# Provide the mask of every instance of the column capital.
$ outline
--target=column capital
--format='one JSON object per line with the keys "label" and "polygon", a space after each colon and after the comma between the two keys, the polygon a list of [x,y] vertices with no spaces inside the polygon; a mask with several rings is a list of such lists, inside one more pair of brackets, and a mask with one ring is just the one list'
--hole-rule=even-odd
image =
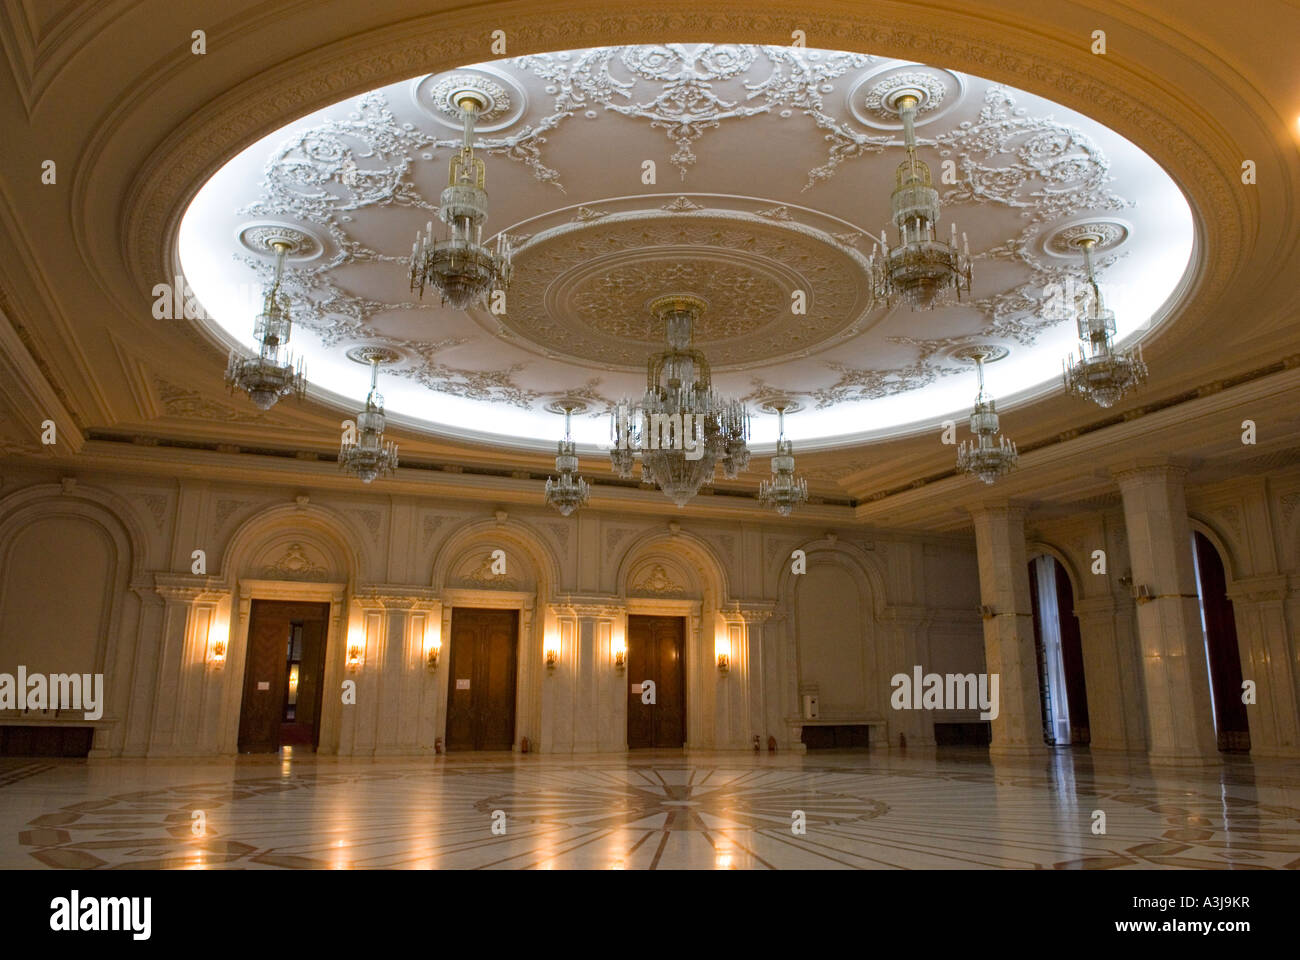
{"label": "column capital", "polygon": [[394,584],[368,584],[358,587],[354,594],[354,598],[361,607],[367,609],[377,608],[398,610],[416,608],[428,609],[440,602],[439,594],[429,587]]}
{"label": "column capital", "polygon": [[1287,597],[1289,577],[1285,574],[1272,574],[1242,578],[1227,584],[1227,594],[1234,603],[1256,603],[1279,602]]}
{"label": "column capital", "polygon": [[[197,575],[177,574],[155,574],[152,590],[166,601],[175,602],[192,602],[196,600],[216,601],[227,597],[230,593],[217,578]],[[143,596],[141,589],[149,589],[144,584],[132,585]]]}
{"label": "column capital", "polygon": [[776,605],[774,601],[733,601],[724,606],[719,612],[728,621],[742,620],[748,623],[761,623],[771,618],[775,614]]}
{"label": "column capital", "polygon": [[1145,457],[1133,458],[1114,464],[1108,469],[1112,478],[1122,485],[1136,479],[1156,477],[1182,479],[1188,471],[1189,466],[1186,460],[1168,456],[1151,456]]}
{"label": "column capital", "polygon": [[604,619],[614,619],[626,612],[626,607],[620,598],[603,595],[565,595],[556,598],[552,604],[557,613],[583,618]]}
{"label": "column capital", "polygon": [[982,516],[1002,516],[1012,519],[1018,518],[1023,520],[1031,505],[1027,501],[994,497],[970,502],[964,505],[964,509],[973,519]]}

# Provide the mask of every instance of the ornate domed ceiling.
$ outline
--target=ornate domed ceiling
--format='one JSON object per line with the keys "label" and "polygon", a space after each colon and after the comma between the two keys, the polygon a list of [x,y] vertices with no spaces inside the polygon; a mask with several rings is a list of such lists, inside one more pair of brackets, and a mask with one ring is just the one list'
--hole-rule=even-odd
{"label": "ornate domed ceiling", "polygon": [[[975,390],[970,368],[953,355],[974,343],[996,343],[1010,354],[988,372],[994,395],[1029,397],[1059,388],[1060,362],[1076,342],[1075,320],[1050,303],[1082,270],[1070,238],[1086,227],[1103,237],[1096,265],[1122,341],[1140,335],[1172,312],[1194,248],[1191,211],[1174,182],[1135,145],[1084,116],[1029,93],[940,68],[856,54],[769,46],[669,44],[567,51],[485,63],[389,86],[315,112],[247,148],[202,186],[182,220],[179,246],[182,269],[218,337],[247,347],[272,264],[261,240],[288,225],[310,238],[289,260],[285,286],[294,307],[294,350],[304,355],[313,391],[350,411],[366,394],[369,373],[345,357],[356,344],[383,345],[402,357],[381,383],[390,417],[409,426],[525,447],[551,446],[560,431],[554,405],[563,396],[585,398],[591,415],[574,421],[575,440],[593,446],[608,443],[605,407],[645,388],[645,358],[664,341],[646,306],[665,293],[691,293],[708,301],[695,340],[713,362],[717,389],[760,405],[766,396],[789,394],[800,407],[787,431],[804,449],[903,432],[967,412]],[[487,164],[488,236],[507,231],[516,245],[514,278],[503,306],[457,311],[408,292],[406,266],[412,239],[435,214],[461,124],[449,96],[468,84],[489,98],[475,141]],[[888,95],[903,86],[924,92],[916,124],[921,154],[940,181],[944,220],[968,235],[976,273],[968,302],[925,312],[873,303],[866,271],[874,240],[887,222],[895,169],[903,155],[899,120]],[[760,445],[775,440],[775,418],[756,417],[753,436]]]}

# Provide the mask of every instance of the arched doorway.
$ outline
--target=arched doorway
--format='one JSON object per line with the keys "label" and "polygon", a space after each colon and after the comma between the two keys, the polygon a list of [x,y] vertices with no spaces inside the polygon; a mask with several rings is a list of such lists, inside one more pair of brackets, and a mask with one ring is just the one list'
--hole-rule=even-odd
{"label": "arched doorway", "polygon": [[1242,699],[1243,680],[1232,600],[1227,595],[1226,572],[1220,554],[1210,539],[1199,531],[1193,531],[1193,555],[1211,691],[1211,701],[1219,750],[1225,752],[1250,752],[1250,739],[1247,712]]}
{"label": "arched doorway", "polygon": [[1029,578],[1045,742],[1050,745],[1087,744],[1090,740],[1088,709],[1079,623],[1074,613],[1074,592],[1068,573],[1059,560],[1049,554],[1043,554],[1029,561]]}

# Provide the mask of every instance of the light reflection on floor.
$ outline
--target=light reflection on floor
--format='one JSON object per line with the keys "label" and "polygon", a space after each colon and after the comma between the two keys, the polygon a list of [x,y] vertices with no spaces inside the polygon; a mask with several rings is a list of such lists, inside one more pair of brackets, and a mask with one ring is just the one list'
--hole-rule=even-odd
{"label": "light reflection on floor", "polygon": [[[1221,766],[1172,770],[1148,767],[1140,758],[1095,757],[1082,750],[1057,752],[1040,761],[990,761],[980,748],[953,748],[927,753],[819,752],[806,756],[665,751],[587,757],[495,754],[369,761],[285,753],[233,761],[48,760],[0,759],[0,868],[318,868],[655,869],[890,868],[1208,868],[1300,866],[1300,766],[1233,759]],[[1097,810],[1105,814],[1105,834],[1093,833]]]}

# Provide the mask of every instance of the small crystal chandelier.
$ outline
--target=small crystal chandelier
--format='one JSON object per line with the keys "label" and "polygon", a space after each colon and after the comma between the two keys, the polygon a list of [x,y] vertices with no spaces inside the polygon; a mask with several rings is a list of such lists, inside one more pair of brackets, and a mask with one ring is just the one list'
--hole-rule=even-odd
{"label": "small crystal chandelier", "polygon": [[802,477],[796,477],[794,471],[795,464],[792,443],[784,437],[784,417],[789,402],[781,400],[769,404],[779,414],[779,434],[775,456],[771,458],[772,479],[760,481],[758,498],[760,503],[774,508],[779,515],[787,517],[798,504],[806,502],[808,498],[806,480]]}
{"label": "small crystal chandelier", "polygon": [[1091,399],[1103,408],[1109,408],[1125,395],[1138,387],[1147,379],[1148,371],[1142,357],[1140,345],[1124,350],[1116,350],[1113,345],[1115,325],[1114,313],[1105,307],[1094,273],[1091,252],[1097,241],[1096,236],[1084,235],[1075,242],[1083,251],[1089,289],[1075,300],[1079,338],[1087,344],[1063,361],[1063,379],[1067,391],[1077,396]]}
{"label": "small crystal chandelier", "polygon": [[255,324],[254,335],[259,344],[258,355],[246,357],[236,350],[231,351],[224,379],[230,390],[245,392],[260,410],[269,410],[280,398],[293,395],[300,400],[306,391],[302,358],[295,361],[288,350],[291,327],[290,304],[287,296],[280,291],[285,257],[296,246],[293,238],[287,236],[272,238],[267,245],[275,251],[276,260],[273,282],[264,295],[263,309]]}
{"label": "small crystal chandelier", "polygon": [[568,516],[576,509],[588,503],[590,491],[589,484],[577,474],[578,462],[575,443],[572,439],[570,425],[572,412],[578,406],[574,401],[564,400],[558,406],[564,411],[565,421],[564,438],[559,442],[556,460],[556,468],[559,474],[558,479],[548,477],[545,488],[545,502],[556,509],[564,516]]}
{"label": "small crystal chandelier", "polygon": [[485,165],[473,154],[472,141],[475,118],[488,104],[481,93],[469,89],[457,91],[451,98],[464,117],[462,149],[450,160],[449,184],[441,194],[439,217],[450,229],[450,236],[434,241],[432,220],[427,224],[425,233],[416,237],[409,265],[410,289],[422,298],[426,284],[437,287],[444,303],[462,310],[478,300],[492,287],[503,289],[509,285],[511,270],[511,251],[508,238],[504,233],[498,235],[495,252],[482,244],[482,224],[487,216],[488,195],[485,190]]}
{"label": "small crystal chandelier", "polygon": [[653,355],[647,362],[647,388],[640,401],[622,400],[611,415],[612,447],[610,454],[614,469],[622,478],[632,477],[635,457],[640,454],[643,482],[656,484],[680,508],[704,485],[711,483],[719,465],[727,479],[734,479],[749,465],[749,415],[742,401],[719,396],[712,388],[710,364],[702,352],[693,347],[693,326],[708,304],[703,299],[686,293],[659,297],[650,304],[651,315],[665,324],[669,349]]}
{"label": "small crystal chandelier", "polygon": [[958,470],[978,477],[988,485],[1014,468],[1018,462],[1018,453],[1015,443],[998,434],[999,420],[993,400],[984,388],[983,364],[1004,358],[1007,352],[983,345],[957,355],[962,359],[973,360],[977,368],[978,390],[975,405],[968,422],[974,438],[970,441],[962,441],[959,447],[957,461]]}
{"label": "small crystal chandelier", "polygon": [[891,306],[902,299],[914,309],[927,309],[951,304],[970,293],[972,271],[966,235],[962,233],[962,249],[958,251],[956,225],[952,226],[951,243],[939,238],[937,232],[940,210],[938,191],[933,186],[929,166],[917,157],[914,123],[922,92],[914,89],[894,91],[889,100],[902,117],[907,157],[897,168],[895,188],[890,196],[893,221],[899,236],[899,245],[890,248],[886,230],[882,232],[878,249],[870,257],[870,269],[875,297]]}
{"label": "small crystal chandelier", "polygon": [[356,362],[367,363],[371,365],[371,383],[364,409],[357,414],[354,429],[345,432],[341,442],[338,462],[341,469],[356,476],[367,484],[377,477],[390,475],[397,466],[397,444],[384,439],[385,420],[383,396],[376,390],[379,364],[393,362],[399,357],[396,353],[381,348],[361,347],[348,351],[348,357]]}

